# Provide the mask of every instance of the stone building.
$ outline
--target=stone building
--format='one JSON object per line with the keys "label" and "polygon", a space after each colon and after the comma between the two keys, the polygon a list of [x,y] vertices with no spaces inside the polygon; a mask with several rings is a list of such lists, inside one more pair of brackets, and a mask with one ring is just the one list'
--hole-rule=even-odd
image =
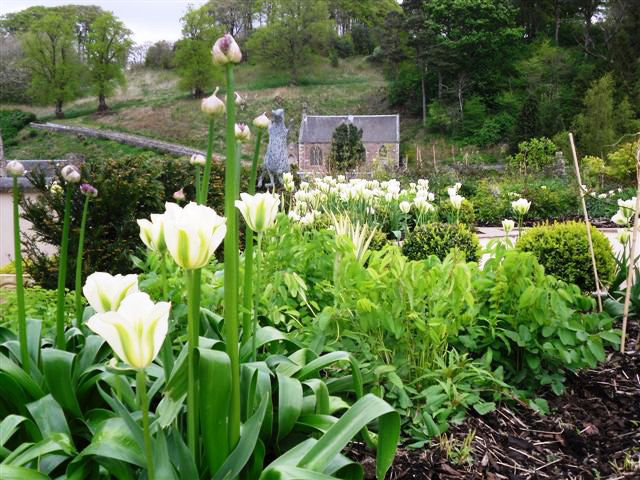
{"label": "stone building", "polygon": [[300,127],[298,146],[298,162],[299,172],[308,174],[321,173],[327,173],[327,162],[331,147],[332,137],[335,130],[341,123],[348,122],[352,123],[363,131],[362,141],[366,150],[366,164],[359,168],[359,173],[367,173],[380,166],[394,168],[399,167],[399,144],[400,140],[399,125],[399,115],[358,115],[326,116],[304,115]]}

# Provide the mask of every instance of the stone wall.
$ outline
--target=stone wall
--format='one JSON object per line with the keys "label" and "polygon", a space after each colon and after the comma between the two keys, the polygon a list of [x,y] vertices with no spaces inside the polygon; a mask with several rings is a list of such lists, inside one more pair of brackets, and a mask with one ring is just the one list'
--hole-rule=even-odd
{"label": "stone wall", "polygon": [[[298,162],[299,172],[306,173],[322,174],[327,172],[326,166],[331,147],[330,143],[308,143],[299,145]],[[382,165],[393,167],[399,167],[399,145],[396,143],[383,144],[385,143],[365,143],[366,155],[366,163],[358,170],[364,173],[370,173],[374,168],[377,161]],[[317,156],[317,151],[321,152],[322,158],[322,165],[312,164],[312,158]]]}

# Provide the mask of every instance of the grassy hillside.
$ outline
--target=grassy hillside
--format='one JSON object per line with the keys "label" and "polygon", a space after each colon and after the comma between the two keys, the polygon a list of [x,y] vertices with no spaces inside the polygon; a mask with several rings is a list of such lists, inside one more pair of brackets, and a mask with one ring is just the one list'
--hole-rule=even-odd
{"label": "grassy hillside", "polygon": [[[290,142],[296,140],[303,110],[310,114],[377,114],[390,112],[385,100],[385,82],[380,72],[360,57],[342,61],[338,69],[326,64],[318,65],[306,72],[297,86],[288,85],[287,77],[263,71],[252,65],[241,65],[236,71],[237,88],[247,105],[238,112],[238,121],[248,123],[261,112],[284,107]],[[174,72],[138,70],[129,73],[127,87],[108,100],[111,111],[101,115],[95,113],[96,98],[78,99],[64,108],[67,118],[59,122],[133,133],[204,149],[207,135],[207,119],[200,111],[198,99],[194,99],[177,88],[178,80]],[[57,135],[24,131],[17,145],[8,148],[7,155],[12,158],[60,157],[66,151],[92,155],[92,150],[105,148],[116,153],[120,148],[108,142],[98,142]],[[42,120],[58,121],[50,115],[51,109],[12,106],[32,111]],[[216,151],[222,151],[224,126],[221,121],[216,140]]]}

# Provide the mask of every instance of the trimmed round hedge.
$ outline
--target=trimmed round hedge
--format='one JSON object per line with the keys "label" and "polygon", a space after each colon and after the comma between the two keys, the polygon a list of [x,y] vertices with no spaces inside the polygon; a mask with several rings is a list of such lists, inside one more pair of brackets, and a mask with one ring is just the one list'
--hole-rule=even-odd
{"label": "trimmed round hedge", "polygon": [[[471,226],[475,224],[476,218],[475,219],[474,205],[468,200],[466,199],[462,202],[459,214],[459,223]],[[450,201],[447,199],[440,202],[438,209],[438,217],[441,222],[454,222],[457,216],[457,213]]]}
{"label": "trimmed round hedge", "polygon": [[[516,244],[517,248],[523,251],[533,253],[544,267],[546,273],[554,276],[568,283],[576,284],[584,291],[591,292],[595,290],[595,284],[585,224],[580,222],[567,222],[541,225],[530,229],[523,234]],[[615,264],[610,243],[605,235],[592,226],[591,233],[598,272],[600,280],[604,286],[609,284],[615,272]]]}
{"label": "trimmed round hedge", "polygon": [[436,256],[442,260],[447,256],[451,249],[456,248],[464,253],[467,261],[477,261],[479,258],[479,242],[477,237],[465,224],[430,223],[415,228],[409,235],[402,247],[403,254],[412,260],[420,260],[425,259],[432,255]]}

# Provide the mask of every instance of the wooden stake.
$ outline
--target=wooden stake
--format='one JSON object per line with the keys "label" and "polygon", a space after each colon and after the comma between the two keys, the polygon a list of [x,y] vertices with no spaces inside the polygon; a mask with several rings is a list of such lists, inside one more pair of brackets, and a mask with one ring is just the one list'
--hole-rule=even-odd
{"label": "wooden stake", "polygon": [[639,224],[640,204],[640,142],[639,140],[636,155],[637,186],[636,193],[636,200],[630,251],[628,262],[627,270],[626,288],[624,306],[620,349],[621,353],[625,351],[626,332],[629,313],[631,290],[635,267],[634,262],[636,257],[635,252],[636,250]]}
{"label": "wooden stake", "polygon": [[580,172],[575,146],[572,133],[569,133],[569,138],[571,146],[579,189],[580,194],[580,198],[582,205],[587,232],[587,236],[590,252],[596,288],[598,307],[598,311],[602,313],[602,303],[600,285],[597,269],[591,233],[591,226],[585,201]]}
{"label": "wooden stake", "polygon": [[433,159],[433,163],[435,172],[437,175],[438,168],[437,170],[436,156],[435,143],[433,143],[432,145]]}

